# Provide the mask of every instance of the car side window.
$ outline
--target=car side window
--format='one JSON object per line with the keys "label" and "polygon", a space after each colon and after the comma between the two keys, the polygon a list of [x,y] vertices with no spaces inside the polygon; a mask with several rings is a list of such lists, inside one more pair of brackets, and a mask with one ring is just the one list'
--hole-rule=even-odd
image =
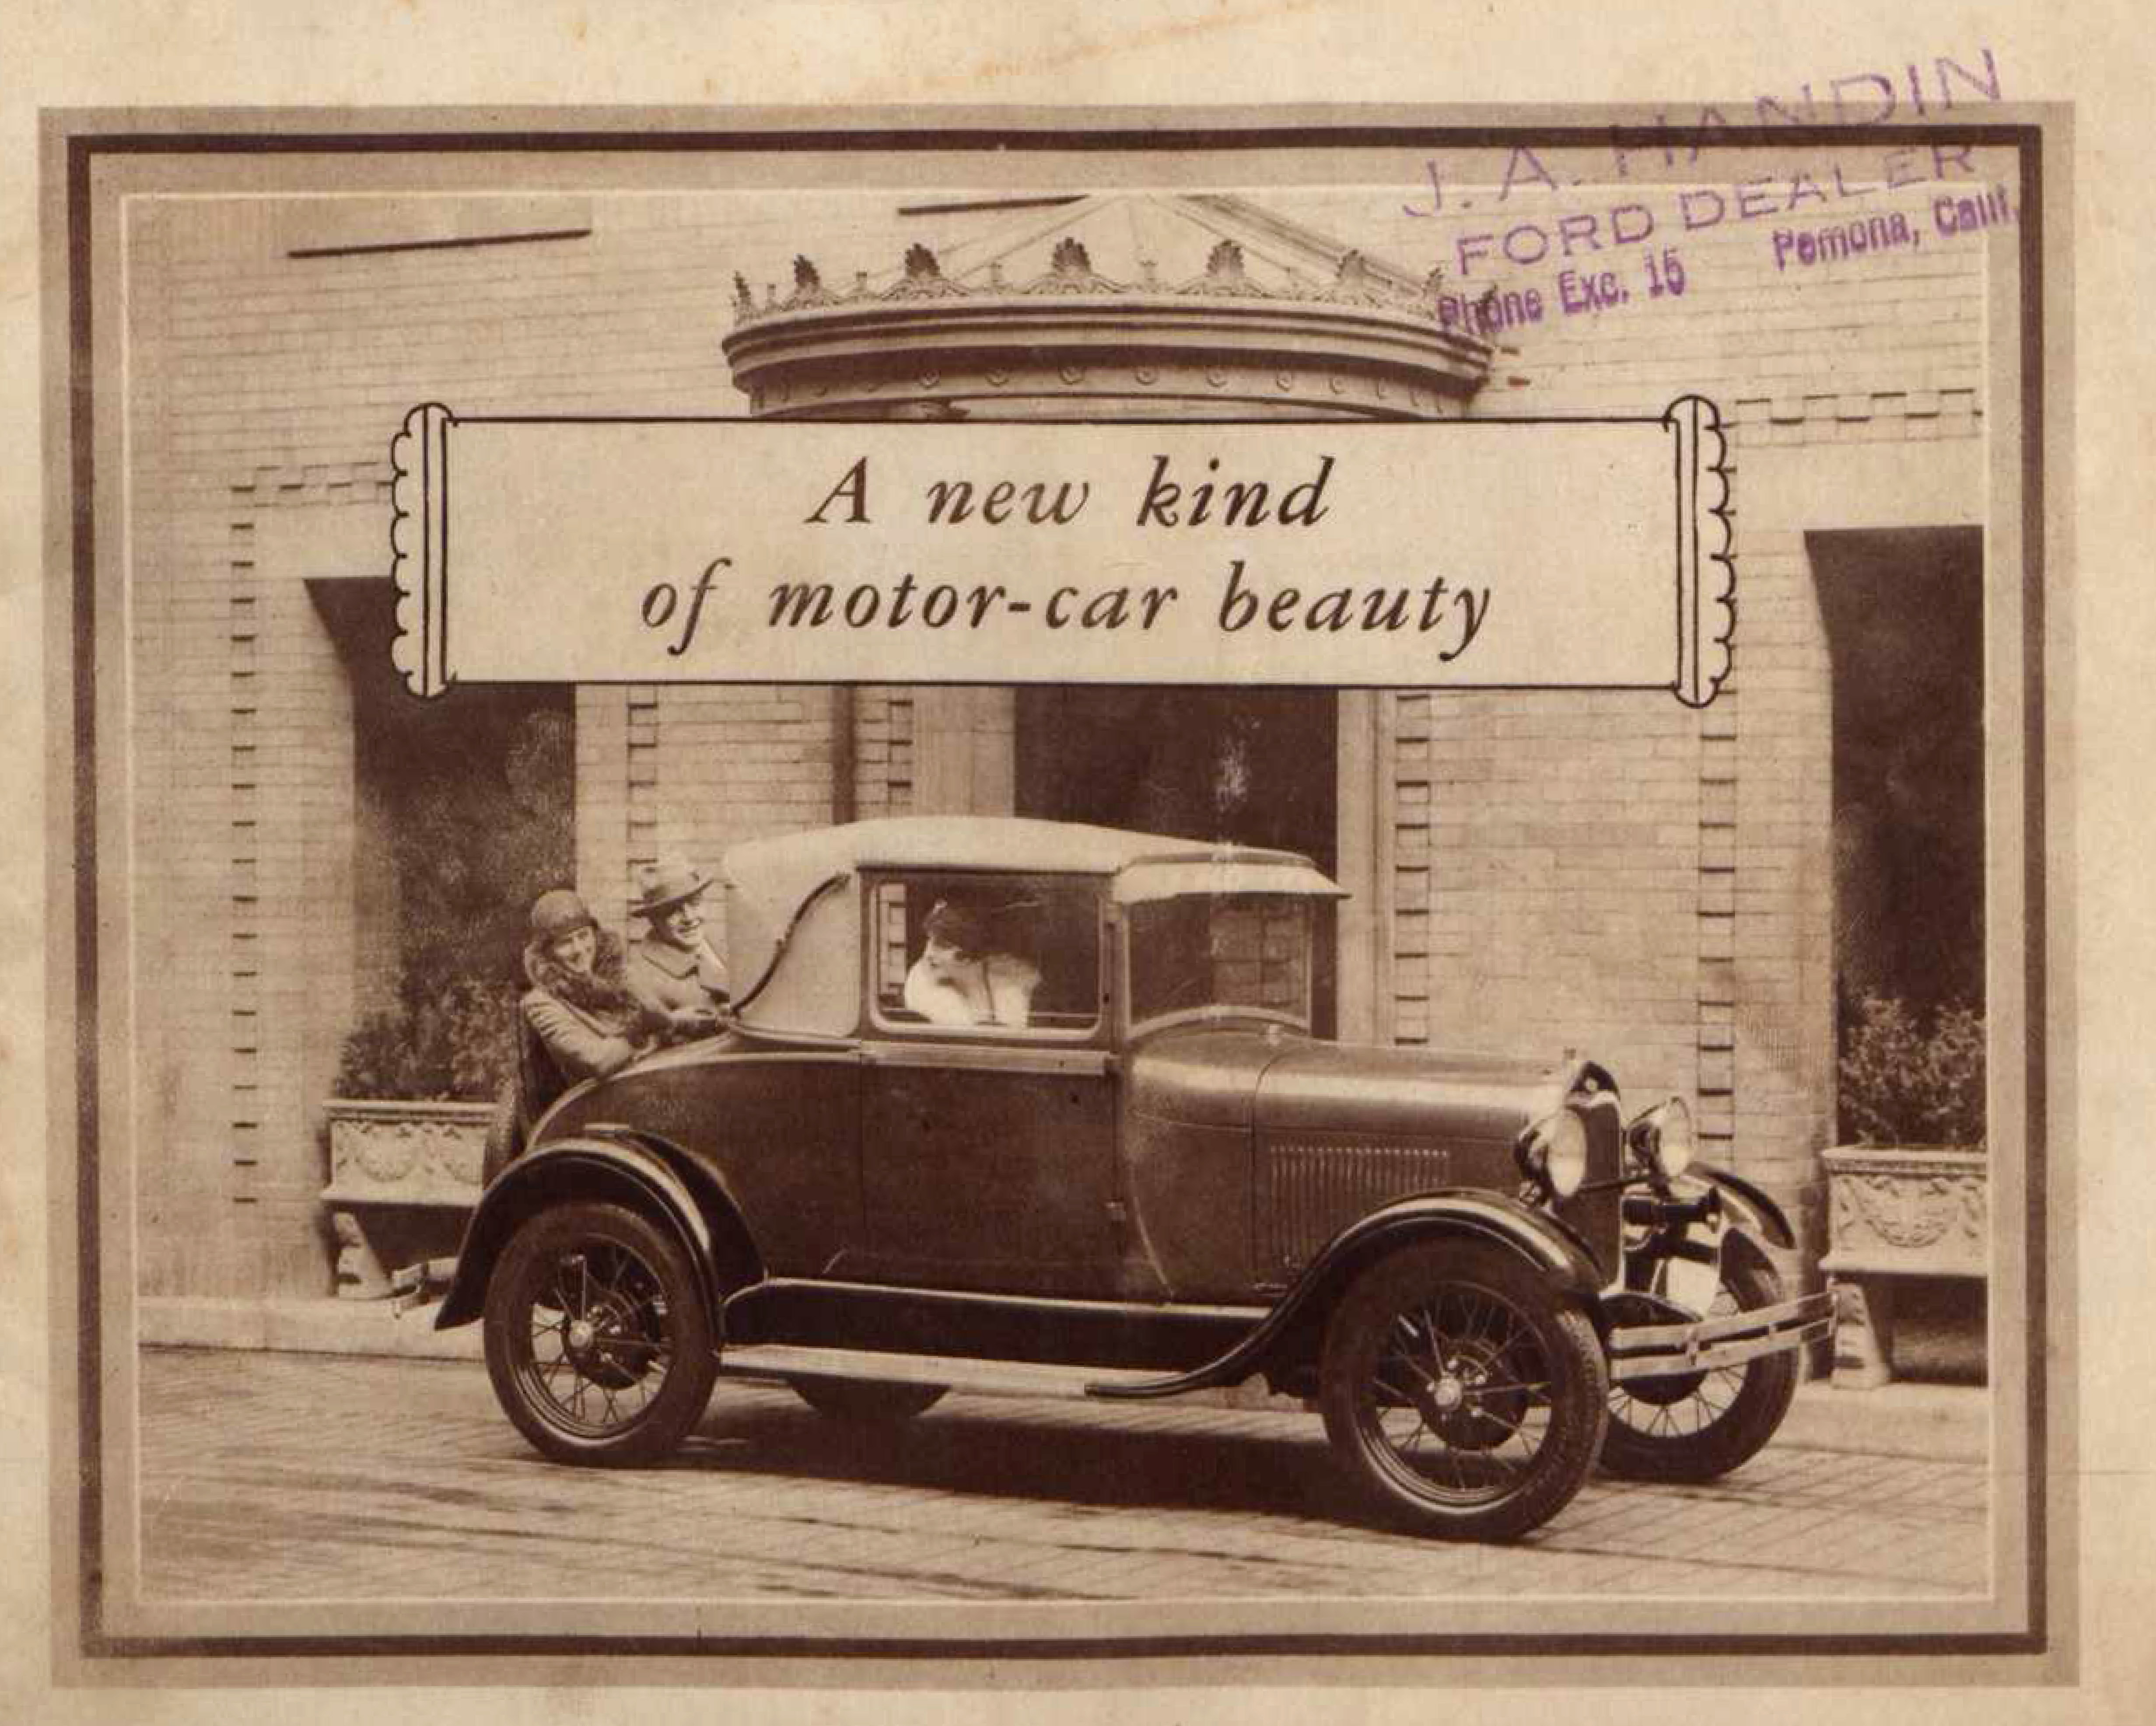
{"label": "car side window", "polygon": [[873,1019],[881,1027],[903,1031],[943,1029],[991,1036],[1065,1038],[1088,1035],[1099,1023],[1101,1007],[1100,899],[1093,883],[937,873],[878,882],[872,888],[870,913]]}

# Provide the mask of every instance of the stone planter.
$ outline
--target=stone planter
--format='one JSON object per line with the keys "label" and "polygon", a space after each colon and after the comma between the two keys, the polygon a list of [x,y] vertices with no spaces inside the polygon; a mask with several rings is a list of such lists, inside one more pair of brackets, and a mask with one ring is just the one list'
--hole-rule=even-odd
{"label": "stone planter", "polygon": [[1989,1238],[1986,1155],[1980,1150],[1849,1145],[1824,1152],[1829,1188],[1829,1252],[1820,1262],[1837,1295],[1834,1384],[1844,1388],[1873,1388],[1892,1380],[1896,1290],[1904,1279],[1951,1279],[1977,1283],[1979,1298],[1988,1270]]}
{"label": "stone planter", "polygon": [[346,1298],[379,1298],[391,1293],[388,1270],[404,1263],[454,1252],[480,1193],[486,1135],[495,1105],[482,1102],[331,1099],[323,1105],[329,1128],[331,1182],[322,1193],[339,1244],[337,1293]]}

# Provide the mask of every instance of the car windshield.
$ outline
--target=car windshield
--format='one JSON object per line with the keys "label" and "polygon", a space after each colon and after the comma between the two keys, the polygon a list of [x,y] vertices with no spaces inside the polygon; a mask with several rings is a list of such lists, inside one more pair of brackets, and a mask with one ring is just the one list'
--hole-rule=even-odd
{"label": "car windshield", "polygon": [[1233,1012],[1283,1019],[1307,1029],[1310,1016],[1312,924],[1311,899],[1298,894],[1187,894],[1133,905],[1128,915],[1131,1012],[1133,1025],[1170,1016]]}

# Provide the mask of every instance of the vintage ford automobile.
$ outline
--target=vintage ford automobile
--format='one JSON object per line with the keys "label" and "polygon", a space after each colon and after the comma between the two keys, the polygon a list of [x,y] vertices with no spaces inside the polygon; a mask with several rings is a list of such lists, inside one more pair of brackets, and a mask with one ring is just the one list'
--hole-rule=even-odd
{"label": "vintage ford automobile", "polygon": [[1703,1480],[1738,1467],[1769,1439],[1790,1404],[1799,1347],[1827,1329],[1826,1296],[1786,1300],[1764,1246],[1792,1242],[1775,1205],[1740,1178],[1696,1163],[1686,1104],[1667,1098],[1626,1117],[1612,1075],[1589,1059],[1541,1063],[1331,1043],[1310,1033],[1315,914],[1341,891],[1303,856],[1025,819],[920,817],[864,822],[741,845],[726,859],[728,957],[744,987],[726,1031],[567,1090],[542,1110],[473,1216],[438,1325],[483,1321],[488,1369],[507,1416],[543,1455],[567,1462],[635,1465],[667,1456],[699,1421],[718,1375],[778,1379],[834,1417],[892,1421],[921,1413],[949,1388],[1144,1401],[1255,1380],[1321,1410],[1332,1446],[1380,1512],[1433,1534],[1516,1537],[1560,1511],[1598,1461],[1620,1474]]}

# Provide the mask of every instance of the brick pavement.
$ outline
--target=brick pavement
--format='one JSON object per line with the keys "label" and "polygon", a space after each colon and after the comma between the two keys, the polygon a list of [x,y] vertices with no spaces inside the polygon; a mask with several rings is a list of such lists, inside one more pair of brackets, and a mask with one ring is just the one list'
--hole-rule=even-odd
{"label": "brick pavement", "polygon": [[873,1439],[818,1416],[780,1388],[722,1383],[697,1434],[669,1467],[637,1472],[567,1470],[541,1462],[497,1411],[483,1368],[470,1363],[187,1350],[146,1350],[141,1357],[141,1577],[148,1600],[644,1597],[1064,1600],[1558,1595],[1594,1591],[1742,1597],[1969,1595],[1986,1588],[1986,1469],[1979,1463],[1773,1446],[1734,1477],[1707,1488],[1592,1481],[1565,1513],[1531,1539],[1505,1548],[1450,1545],[1361,1524],[1312,1417],[1251,1411],[952,1397],[911,1426]]}

